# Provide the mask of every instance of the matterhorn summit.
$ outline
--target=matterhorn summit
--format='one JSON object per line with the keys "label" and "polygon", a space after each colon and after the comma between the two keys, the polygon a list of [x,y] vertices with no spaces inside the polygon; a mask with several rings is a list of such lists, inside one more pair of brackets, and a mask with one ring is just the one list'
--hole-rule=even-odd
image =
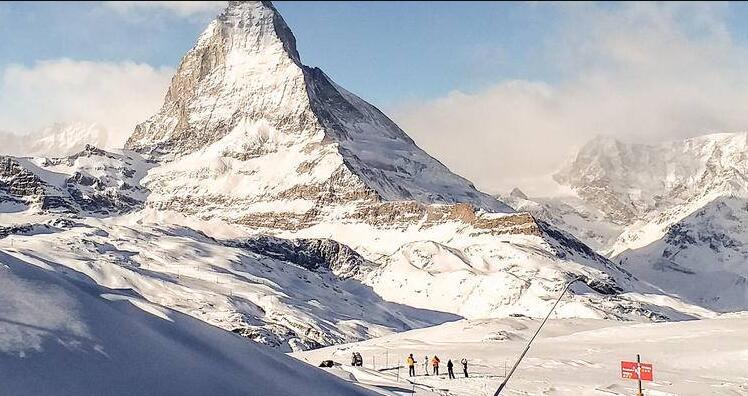
{"label": "matterhorn summit", "polygon": [[[283,201],[308,201],[309,210],[317,200],[411,200],[426,203],[466,203],[491,212],[509,212],[509,208],[488,195],[477,191],[470,182],[456,175],[422,150],[393,122],[373,106],[337,85],[319,69],[305,66],[301,63],[293,34],[270,2],[231,2],[227,9],[203,32],[194,48],[185,55],[168,90],[162,109],[147,121],[139,125],[127,143],[127,147],[178,164],[180,159],[203,164],[199,168],[176,166],[175,170],[192,180],[207,173],[219,173],[241,183],[240,194],[223,196],[230,200],[241,198],[242,202],[278,200]],[[159,177],[155,183],[171,191],[189,194],[200,187],[189,181],[173,181]]]}

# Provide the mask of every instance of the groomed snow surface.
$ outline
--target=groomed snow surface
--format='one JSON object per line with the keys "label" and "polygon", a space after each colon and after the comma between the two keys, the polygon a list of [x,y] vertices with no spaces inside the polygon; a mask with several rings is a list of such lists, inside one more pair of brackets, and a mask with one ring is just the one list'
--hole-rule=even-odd
{"label": "groomed snow surface", "polygon": [[[644,394],[648,396],[725,395],[747,395],[748,388],[748,314],[730,314],[716,319],[650,324],[639,324],[589,319],[550,320],[501,395],[636,395],[637,381],[621,379],[620,360],[635,361],[637,354],[641,354],[643,362],[652,363],[654,368],[654,382],[644,382]],[[362,342],[297,353],[297,357],[312,364],[328,359],[344,364],[329,371],[344,378],[391,389],[394,395],[434,395],[473,396],[493,394],[539,324],[539,320],[523,318],[465,320],[402,333]],[[424,376],[423,357],[432,358],[435,353],[441,360],[439,376]],[[417,362],[415,378],[408,378],[408,370],[403,361],[412,352]],[[361,352],[364,362],[363,368],[348,366],[353,351]],[[463,378],[460,361],[463,357],[469,361],[469,378]],[[447,359],[453,360],[456,379],[447,379]]]}

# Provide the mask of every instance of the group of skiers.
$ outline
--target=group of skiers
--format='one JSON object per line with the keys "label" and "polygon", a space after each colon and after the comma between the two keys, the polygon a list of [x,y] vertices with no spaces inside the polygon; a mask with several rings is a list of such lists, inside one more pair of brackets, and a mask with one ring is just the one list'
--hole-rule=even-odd
{"label": "group of skiers", "polygon": [[[431,364],[433,375],[439,375],[439,366],[441,362],[438,356],[434,355],[430,361],[427,355],[426,357],[425,355],[423,363],[425,375],[429,376],[429,363]],[[415,366],[417,362],[414,358],[412,353],[405,359],[409,369],[409,376],[412,377],[416,376],[415,370]],[[453,369],[454,363],[448,358],[447,368],[449,379],[454,379],[455,377]],[[468,361],[464,357],[460,362],[463,367],[464,378],[468,378]]]}

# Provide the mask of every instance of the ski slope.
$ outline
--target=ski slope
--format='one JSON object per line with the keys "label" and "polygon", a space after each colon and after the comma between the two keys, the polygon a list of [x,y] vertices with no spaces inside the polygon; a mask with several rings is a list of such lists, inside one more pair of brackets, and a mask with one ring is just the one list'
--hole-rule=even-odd
{"label": "ski slope", "polygon": [[[501,395],[636,395],[636,381],[621,379],[620,360],[635,360],[637,354],[641,354],[643,361],[654,364],[654,382],[644,384],[646,396],[725,395],[748,395],[748,332],[744,331],[748,323],[748,314],[729,314],[718,318],[679,322],[634,324],[617,321],[586,319],[550,320]],[[342,366],[332,372],[365,373],[356,380],[373,384],[390,382],[409,391],[395,394],[436,394],[460,396],[492,395],[538,325],[538,320],[525,318],[464,320],[360,342],[292,354],[298,359],[312,363],[327,359],[349,364],[352,351],[359,351],[364,359],[364,369]],[[415,386],[407,381],[407,368],[403,367],[397,381],[397,370],[377,371],[383,368],[401,366],[410,352],[417,359]],[[442,363],[439,377],[423,375],[423,357],[438,355]],[[446,375],[446,363],[449,358],[454,362],[457,379],[449,380]],[[468,359],[471,378],[463,378],[459,362],[463,357]]]}
{"label": "ski slope", "polygon": [[30,263],[0,249],[0,388],[0,394],[17,396],[30,395],[239,395],[367,395],[367,391],[267,348],[183,314],[148,302],[129,289],[108,289],[82,280],[86,276],[52,262]]}

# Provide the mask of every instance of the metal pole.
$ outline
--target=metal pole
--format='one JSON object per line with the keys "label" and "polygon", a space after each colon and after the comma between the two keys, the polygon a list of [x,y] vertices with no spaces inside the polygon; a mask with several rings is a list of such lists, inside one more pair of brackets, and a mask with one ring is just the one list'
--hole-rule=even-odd
{"label": "metal pole", "polygon": [[637,354],[637,367],[638,387],[638,396],[643,396],[642,388],[641,371],[641,365],[640,356],[641,355]]}
{"label": "metal pole", "polygon": [[578,277],[567,283],[561,294],[556,301],[549,312],[536,331],[532,337],[529,341],[524,350],[515,363],[493,396],[498,396],[503,389],[504,389],[510,378],[517,368],[521,361],[529,350],[532,343],[559,303],[565,294],[572,284],[582,279]]}

